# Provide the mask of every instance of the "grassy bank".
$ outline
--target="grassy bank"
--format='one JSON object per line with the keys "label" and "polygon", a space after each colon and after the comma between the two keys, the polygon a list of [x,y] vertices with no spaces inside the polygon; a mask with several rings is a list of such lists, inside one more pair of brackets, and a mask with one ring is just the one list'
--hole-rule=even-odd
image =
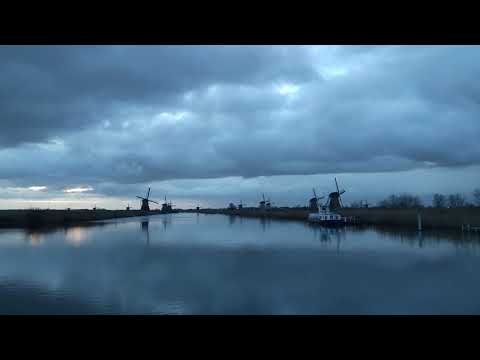
{"label": "grassy bank", "polygon": [[101,220],[156,214],[156,212],[149,213],[138,210],[57,210],[0,210],[0,227],[33,227],[57,225],[78,223]]}
{"label": "grassy bank", "polygon": [[[452,208],[448,209],[426,208],[420,210],[423,228],[455,228],[460,229],[463,224],[469,224],[472,226],[480,226],[480,208]],[[417,209],[395,209],[375,208],[349,209],[345,208],[340,211],[345,216],[353,216],[359,219],[361,223],[376,225],[383,225],[417,227]]]}
{"label": "grassy bank", "polygon": [[[397,209],[375,208],[345,208],[338,211],[341,215],[348,217],[356,217],[358,224],[371,225],[382,225],[417,228],[417,209]],[[480,226],[480,208],[458,208],[446,209],[424,208],[420,210],[422,218],[422,224],[423,228],[441,228],[460,229],[463,224],[469,224],[472,226]],[[236,215],[248,217],[263,217],[283,219],[301,220],[306,221],[311,210],[303,208],[276,208],[266,211],[254,208],[236,210],[218,209],[210,209],[200,210],[201,213],[221,214]]]}

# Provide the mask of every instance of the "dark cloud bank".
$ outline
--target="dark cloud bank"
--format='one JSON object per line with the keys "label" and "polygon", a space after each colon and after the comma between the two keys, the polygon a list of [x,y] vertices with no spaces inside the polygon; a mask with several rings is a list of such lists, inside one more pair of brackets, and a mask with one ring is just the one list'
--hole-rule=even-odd
{"label": "dark cloud bank", "polygon": [[476,46],[283,47],[251,46],[0,46],[0,162],[3,181],[16,186],[46,185],[51,189],[87,185],[106,193],[118,184],[130,194],[138,189],[132,185],[167,180],[236,177],[253,178],[260,176],[353,173],[401,172],[414,169],[461,168],[478,165],[480,161],[479,137],[480,133],[480,49]]}

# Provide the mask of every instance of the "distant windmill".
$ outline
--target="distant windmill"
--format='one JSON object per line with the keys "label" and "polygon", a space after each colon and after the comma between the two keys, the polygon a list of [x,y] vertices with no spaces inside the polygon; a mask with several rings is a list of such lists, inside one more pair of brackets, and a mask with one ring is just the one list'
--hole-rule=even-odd
{"label": "distant windmill", "polygon": [[335,210],[343,207],[343,205],[341,199],[341,195],[347,191],[344,190],[340,191],[338,185],[336,178],[335,177],[335,182],[337,191],[329,194],[329,198],[327,202],[326,206],[328,205],[330,211],[334,211]]}
{"label": "distant windmill", "polygon": [[324,196],[320,197],[318,197],[314,188],[312,189],[313,191],[314,197],[309,200],[309,203],[310,209],[314,210],[318,210],[318,200],[320,200],[324,198]]}
{"label": "distant windmill", "polygon": [[264,209],[266,207],[266,203],[264,194],[262,192],[262,198],[263,200],[259,202],[259,208]]}
{"label": "distant windmill", "polygon": [[238,204],[238,209],[243,209],[243,205],[241,200],[239,206]]}
{"label": "distant windmill", "polygon": [[150,211],[149,205],[149,201],[150,202],[154,203],[159,204],[158,202],[151,200],[149,200],[150,188],[149,186],[147,194],[145,198],[144,197],[136,196],[138,198],[142,199],[141,206],[141,210],[144,211]]}
{"label": "distant windmill", "polygon": [[172,206],[171,202],[167,202],[166,195],[165,196],[165,201],[162,205],[162,211],[165,212],[170,212],[172,210]]}
{"label": "distant windmill", "polygon": [[270,198],[268,198],[265,203],[265,207],[268,209],[270,209],[272,204],[274,203],[270,201]]}

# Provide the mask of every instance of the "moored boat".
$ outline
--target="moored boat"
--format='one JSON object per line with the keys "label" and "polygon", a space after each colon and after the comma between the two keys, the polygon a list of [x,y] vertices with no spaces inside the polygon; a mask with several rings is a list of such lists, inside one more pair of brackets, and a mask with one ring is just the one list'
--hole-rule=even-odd
{"label": "moored boat", "polygon": [[321,207],[323,208],[316,213],[312,213],[308,215],[308,221],[322,224],[323,225],[335,226],[344,225],[346,224],[346,218],[336,213],[330,211],[325,208],[327,207]]}

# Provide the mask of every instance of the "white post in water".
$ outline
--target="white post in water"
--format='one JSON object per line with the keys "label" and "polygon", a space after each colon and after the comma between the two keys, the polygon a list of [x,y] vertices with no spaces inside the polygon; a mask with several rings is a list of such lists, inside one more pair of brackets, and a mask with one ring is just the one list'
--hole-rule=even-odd
{"label": "white post in water", "polygon": [[422,222],[421,215],[419,210],[417,210],[417,221],[418,231],[422,231]]}

